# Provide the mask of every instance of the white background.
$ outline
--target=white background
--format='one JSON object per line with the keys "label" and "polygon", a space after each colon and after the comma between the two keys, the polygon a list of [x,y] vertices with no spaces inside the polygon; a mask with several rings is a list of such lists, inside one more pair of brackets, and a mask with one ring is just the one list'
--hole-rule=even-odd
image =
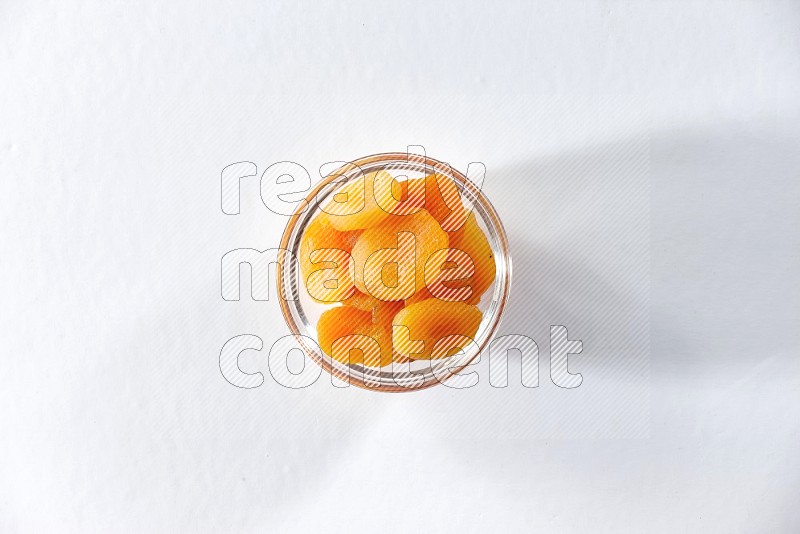
{"label": "white background", "polygon": [[[0,532],[374,532],[800,532],[800,370],[798,360],[800,236],[800,6],[795,2],[689,2],[415,3],[98,3],[13,1],[0,4],[0,300]],[[325,380],[304,391],[286,390],[270,379],[263,358],[243,358],[243,367],[266,372],[265,386],[245,392],[226,383],[218,369],[219,348],[234,334],[256,333],[269,345],[286,330],[275,303],[223,302],[219,295],[219,258],[231,248],[276,246],[285,220],[264,210],[255,180],[243,183],[241,216],[225,217],[219,209],[219,172],[230,163],[250,159],[262,171],[273,161],[293,159],[314,172],[320,164],[418,144],[459,168],[476,159],[487,164],[487,192],[508,226],[512,245],[542,236],[567,240],[593,228],[592,220],[555,212],[537,185],[536,171],[568,168],[649,139],[649,296],[650,346],[645,415],[632,439],[622,429],[574,435],[536,428],[537,399],[570,399],[543,375],[540,389],[495,391],[484,383],[469,392],[435,391],[397,396],[332,388]],[[526,323],[535,303],[512,299],[506,328],[527,328],[540,345],[547,325]],[[534,246],[514,274],[522,289],[539,274]],[[624,290],[625,275],[603,263],[590,279]],[[567,245],[567,262],[584,266],[594,257]],[[584,380],[591,387],[591,344],[585,340]],[[558,306],[580,319],[569,298]],[[588,293],[595,306],[604,293]]]}

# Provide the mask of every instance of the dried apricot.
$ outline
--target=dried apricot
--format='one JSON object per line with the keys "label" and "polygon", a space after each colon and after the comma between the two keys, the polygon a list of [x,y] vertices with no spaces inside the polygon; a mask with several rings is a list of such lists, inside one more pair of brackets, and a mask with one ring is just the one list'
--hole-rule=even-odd
{"label": "dried apricot", "polygon": [[[436,344],[439,340],[452,335],[460,335],[472,339],[476,334],[482,318],[482,312],[475,306],[458,302],[448,302],[433,298],[416,303],[405,308],[396,315],[393,321],[393,343],[395,351],[413,359],[429,359]],[[448,354],[441,354],[442,358]],[[463,343],[462,348],[467,345]]]}
{"label": "dried apricot", "polygon": [[458,186],[448,177],[439,173],[401,182],[385,171],[377,171],[342,186],[307,227],[300,243],[300,269],[308,293],[318,302],[340,302],[344,305],[324,311],[317,324],[319,345],[324,352],[339,362],[379,367],[395,362],[446,357],[467,346],[476,334],[482,319],[482,312],[475,305],[495,280],[495,261],[491,247],[475,216],[464,209]]}
{"label": "dried apricot", "polygon": [[408,190],[413,191],[415,185],[424,181],[425,194],[419,205],[425,208],[442,227],[446,231],[454,231],[462,226],[466,217],[466,212],[462,204],[460,193],[454,181],[442,174],[431,174],[423,178],[414,179],[409,181]]}
{"label": "dried apricot", "polygon": [[396,313],[398,313],[404,306],[404,301],[382,301],[371,296],[356,290],[353,296],[344,301],[343,304],[354,308],[372,313],[374,323],[383,325],[391,329],[391,321]]}
{"label": "dried apricot", "polygon": [[474,214],[471,214],[462,228],[455,232],[450,233],[450,248],[464,251],[472,260],[474,265],[474,274],[470,282],[472,290],[472,296],[467,302],[471,304],[477,304],[483,294],[494,282],[496,273],[496,267],[493,252],[485,234],[478,225]]}
{"label": "dried apricot", "polygon": [[340,232],[332,228],[326,214],[321,212],[309,223],[301,239],[298,259],[302,278],[311,297],[320,302],[338,302],[348,298],[354,293],[353,267],[350,253],[360,231]]}
{"label": "dried apricot", "polygon": [[400,202],[398,182],[387,171],[377,171],[354,179],[339,188],[328,203],[323,206],[323,211],[329,215],[330,223],[334,229],[342,232],[365,229],[374,226],[395,212],[397,206]]}
{"label": "dried apricot", "polygon": [[405,299],[404,303],[406,307],[428,299],[435,298],[427,287],[428,286],[424,286],[412,296],[406,299]]}
{"label": "dried apricot", "polygon": [[362,364],[372,367],[380,367],[391,364],[392,359],[392,348],[390,331],[386,325],[376,324],[373,320],[373,313],[346,306],[342,306],[326,310],[321,316],[317,325],[318,342],[323,351],[334,359],[346,364]]}
{"label": "dried apricot", "polygon": [[448,301],[469,301],[473,295],[472,285],[474,280],[475,269],[473,260],[465,251],[451,247],[438,251],[430,257],[426,267],[425,278],[427,292],[438,299]]}
{"label": "dried apricot", "polygon": [[425,284],[425,271],[426,261],[434,252],[448,247],[448,236],[428,213],[423,210],[411,215],[401,216],[392,216],[375,226],[367,229],[358,237],[352,251],[353,260],[355,267],[355,285],[362,292],[373,296],[381,300],[394,301],[410,297]]}

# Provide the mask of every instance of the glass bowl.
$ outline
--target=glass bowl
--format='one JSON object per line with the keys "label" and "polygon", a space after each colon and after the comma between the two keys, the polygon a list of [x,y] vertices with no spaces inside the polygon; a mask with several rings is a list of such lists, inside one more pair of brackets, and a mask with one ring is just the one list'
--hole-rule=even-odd
{"label": "glass bowl", "polygon": [[322,312],[334,306],[317,303],[307,293],[296,262],[283,261],[283,268],[277,269],[278,287],[285,297],[279,299],[285,320],[301,349],[327,372],[344,382],[366,389],[387,392],[404,392],[424,389],[451,380],[476,359],[491,340],[499,325],[509,295],[511,274],[511,260],[506,234],[500,219],[493,206],[479,188],[462,173],[439,161],[429,157],[405,153],[383,153],[364,157],[344,165],[329,175],[313,188],[289,220],[282,237],[280,248],[298,257],[301,239],[308,224],[320,210],[319,206],[336,193],[339,187],[350,181],[379,170],[385,170],[400,180],[424,177],[434,172],[450,177],[460,191],[465,208],[472,209],[478,224],[487,237],[495,259],[496,273],[494,284],[483,295],[478,306],[484,314],[473,343],[450,357],[434,360],[413,360],[407,363],[379,368],[366,367],[360,364],[345,364],[333,359],[321,351],[318,344],[316,323]]}

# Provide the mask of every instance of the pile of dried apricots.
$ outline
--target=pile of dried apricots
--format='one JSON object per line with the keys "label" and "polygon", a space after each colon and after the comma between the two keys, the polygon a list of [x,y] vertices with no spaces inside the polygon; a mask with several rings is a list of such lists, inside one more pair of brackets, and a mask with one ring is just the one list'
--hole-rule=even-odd
{"label": "pile of dried apricots", "polygon": [[386,171],[376,171],[342,185],[310,222],[302,235],[298,260],[306,290],[315,301],[327,304],[342,304],[324,311],[317,324],[318,340],[322,350],[337,361],[380,368],[394,362],[447,357],[464,348],[476,334],[483,315],[476,305],[495,279],[495,263],[492,250],[474,215],[464,208],[458,189],[451,179],[439,173],[422,178],[399,181]]}

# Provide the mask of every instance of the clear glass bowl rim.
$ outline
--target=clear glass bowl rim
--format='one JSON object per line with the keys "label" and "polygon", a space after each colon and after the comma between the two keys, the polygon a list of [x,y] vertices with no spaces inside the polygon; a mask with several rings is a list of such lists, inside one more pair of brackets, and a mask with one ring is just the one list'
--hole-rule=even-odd
{"label": "clear glass bowl rim", "polygon": [[[493,205],[478,187],[462,173],[448,164],[427,156],[398,152],[390,152],[366,156],[346,163],[317,183],[289,219],[281,239],[280,250],[295,252],[289,243],[300,222],[308,223],[317,209],[315,201],[324,188],[345,174],[361,168],[366,175],[376,166],[390,166],[394,168],[404,168],[428,174],[434,172],[448,176],[463,188],[462,196],[467,196],[473,204],[473,209],[478,208],[492,234],[490,241],[497,263],[497,275],[494,285],[497,304],[483,339],[478,345],[478,350],[461,364],[447,369],[446,373],[427,373],[422,382],[414,386],[402,385],[395,382],[374,384],[369,382],[350,370],[346,372],[331,365],[327,358],[305,344],[300,336],[306,335],[297,323],[291,308],[296,302],[285,298],[279,298],[282,313],[292,335],[296,336],[302,349],[326,372],[345,382],[370,391],[391,392],[406,392],[422,390],[442,383],[458,374],[478,357],[492,340],[499,326],[510,292],[512,265],[507,236],[502,223]],[[277,283],[281,296],[286,286],[285,268],[277,268]],[[283,265],[284,255],[282,251],[279,264]]]}

